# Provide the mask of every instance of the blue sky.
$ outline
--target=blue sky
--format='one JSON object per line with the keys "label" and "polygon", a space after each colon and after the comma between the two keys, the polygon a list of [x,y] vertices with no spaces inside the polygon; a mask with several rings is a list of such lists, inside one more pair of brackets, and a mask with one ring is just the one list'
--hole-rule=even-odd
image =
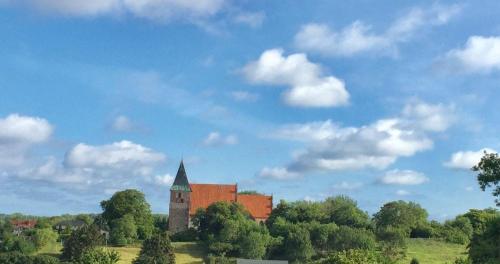
{"label": "blue sky", "polygon": [[275,201],[304,199],[319,200],[329,196],[344,194],[356,199],[361,208],[373,214],[387,201],[403,199],[421,203],[435,220],[446,219],[470,209],[494,206],[490,193],[481,191],[470,168],[480,157],[484,149],[493,152],[500,149],[498,138],[500,114],[497,110],[500,63],[500,3],[493,1],[364,1],[242,1],[220,0],[185,1],[171,0],[82,0],[0,0],[0,207],[3,213],[19,212],[42,215],[101,211],[98,203],[119,189],[137,188],[145,192],[154,212],[167,213],[169,189],[180,159],[184,158],[190,182],[203,183],[238,183],[239,189],[254,190],[274,195]]}

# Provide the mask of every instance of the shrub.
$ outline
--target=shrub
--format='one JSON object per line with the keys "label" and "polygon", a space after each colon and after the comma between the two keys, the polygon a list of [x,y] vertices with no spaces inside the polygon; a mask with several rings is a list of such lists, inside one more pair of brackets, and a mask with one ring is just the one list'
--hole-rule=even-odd
{"label": "shrub", "polygon": [[418,264],[421,263],[417,260],[419,259],[414,258],[413,257],[410,263],[411,264]]}
{"label": "shrub", "polygon": [[207,259],[208,260],[208,264],[236,264],[236,259],[232,258],[230,258],[223,256],[217,256],[209,255]]}
{"label": "shrub", "polygon": [[383,258],[383,257],[373,250],[368,250],[352,249],[346,251],[336,252],[330,255],[326,258],[325,258],[312,263],[317,264],[374,264],[380,264],[387,263]]}
{"label": "shrub", "polygon": [[119,253],[113,250],[109,250],[103,249],[102,248],[98,249],[94,248],[96,249],[90,249],[84,252],[76,263],[77,264],[115,264],[120,260],[120,256]]}
{"label": "shrub", "polygon": [[164,232],[154,234],[151,238],[145,240],[142,246],[139,256],[134,260],[133,264],[175,264],[175,256],[173,252],[173,248],[167,233]]}
{"label": "shrub", "polygon": [[375,239],[375,235],[370,231],[364,229],[347,227],[348,226],[342,226],[336,231],[335,231],[333,236],[329,243],[331,249],[338,251],[353,249],[362,249],[369,250],[375,248],[376,244]]}
{"label": "shrub", "polygon": [[77,230],[73,231],[69,237],[64,241],[64,245],[61,257],[63,260],[72,261],[80,259],[81,255],[87,251],[96,247],[101,244],[102,246],[103,238],[98,227],[94,225],[85,226]]}
{"label": "shrub", "polygon": [[480,234],[475,234],[472,239],[469,248],[469,257],[473,264],[479,264],[500,263],[500,216],[494,220],[487,222],[486,228],[484,232]]}

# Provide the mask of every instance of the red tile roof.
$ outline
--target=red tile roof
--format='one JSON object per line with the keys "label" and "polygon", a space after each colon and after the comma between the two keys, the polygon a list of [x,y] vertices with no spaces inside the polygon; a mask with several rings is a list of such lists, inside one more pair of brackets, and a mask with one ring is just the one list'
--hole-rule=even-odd
{"label": "red tile roof", "polygon": [[16,228],[26,228],[26,229],[30,228],[34,228],[37,222],[36,220],[12,220],[10,221],[13,227],[14,226]]}
{"label": "red tile roof", "polygon": [[255,219],[267,219],[271,213],[272,209],[272,196],[259,195],[251,194],[239,194],[237,198],[237,202],[241,204],[250,212],[251,216]]}
{"label": "red tile roof", "polygon": [[206,208],[213,203],[220,201],[232,202],[236,202],[237,189],[236,185],[207,184],[206,184],[190,184],[191,189],[192,191],[190,195],[190,212],[189,212],[191,216],[195,214],[198,208]]}

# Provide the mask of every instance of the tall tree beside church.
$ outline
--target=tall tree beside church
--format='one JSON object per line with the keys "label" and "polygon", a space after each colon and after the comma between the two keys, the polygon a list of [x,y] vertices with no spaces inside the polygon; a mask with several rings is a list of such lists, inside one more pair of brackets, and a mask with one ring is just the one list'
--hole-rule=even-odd
{"label": "tall tree beside church", "polygon": [[472,168],[473,171],[478,172],[477,178],[480,186],[483,191],[490,187],[494,188],[493,192],[493,196],[498,198],[495,199],[497,206],[500,206],[500,158],[498,153],[487,153],[485,152],[482,158],[479,163]]}
{"label": "tall tree beside church", "polygon": [[[117,222],[117,220],[121,219],[127,216],[127,215],[132,216],[135,225],[137,229],[137,235],[139,239],[146,239],[151,237],[154,227],[153,222],[153,218],[150,207],[145,198],[144,194],[137,190],[129,189],[124,191],[116,192],[109,200],[101,201],[101,206],[103,210],[102,217],[111,227],[113,229],[112,224]],[[131,239],[136,234],[130,234]]]}

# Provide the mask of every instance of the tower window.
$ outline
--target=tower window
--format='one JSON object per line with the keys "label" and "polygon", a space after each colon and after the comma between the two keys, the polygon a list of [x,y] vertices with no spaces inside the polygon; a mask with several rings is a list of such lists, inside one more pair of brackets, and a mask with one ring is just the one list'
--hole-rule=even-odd
{"label": "tower window", "polygon": [[181,198],[181,193],[178,193],[178,198]]}

